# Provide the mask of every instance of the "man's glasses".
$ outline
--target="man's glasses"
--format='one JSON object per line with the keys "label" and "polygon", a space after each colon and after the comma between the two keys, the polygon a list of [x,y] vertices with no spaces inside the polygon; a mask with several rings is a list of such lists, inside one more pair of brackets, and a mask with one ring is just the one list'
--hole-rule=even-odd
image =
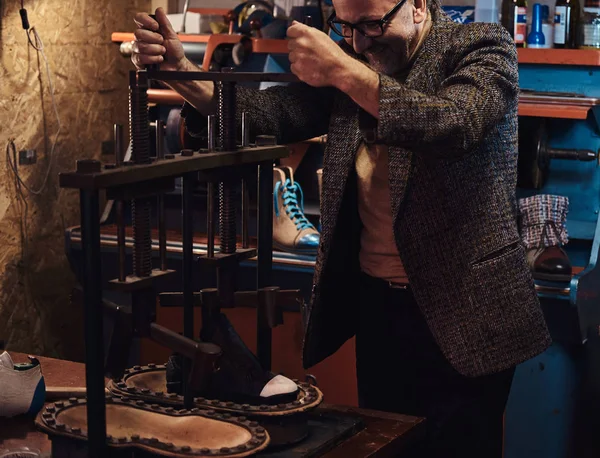
{"label": "man's glasses", "polygon": [[352,38],[354,29],[366,37],[375,38],[382,36],[384,33],[384,27],[386,23],[390,21],[394,14],[402,7],[406,0],[401,0],[379,20],[372,20],[364,21],[354,24],[340,20],[335,17],[335,10],[328,19],[327,23],[329,26],[336,34],[345,38]]}

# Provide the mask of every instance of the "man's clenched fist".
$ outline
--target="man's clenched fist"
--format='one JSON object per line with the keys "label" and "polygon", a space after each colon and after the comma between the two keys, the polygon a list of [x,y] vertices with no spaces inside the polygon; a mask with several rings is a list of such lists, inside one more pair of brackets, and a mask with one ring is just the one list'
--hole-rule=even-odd
{"label": "man's clenched fist", "polygon": [[340,73],[349,65],[353,65],[353,59],[349,56],[332,40],[323,32],[315,28],[294,21],[287,31],[289,55],[289,60],[291,64],[291,71],[302,81],[314,87],[335,86],[340,77]]}
{"label": "man's clenched fist", "polygon": [[157,20],[152,19],[147,13],[137,13],[134,20],[139,28],[134,32],[135,38],[131,60],[138,69],[142,69],[149,65],[156,64],[160,64],[161,70],[178,70],[182,67],[185,60],[185,56],[183,48],[177,34],[174,30],[163,9],[158,7],[155,14]]}

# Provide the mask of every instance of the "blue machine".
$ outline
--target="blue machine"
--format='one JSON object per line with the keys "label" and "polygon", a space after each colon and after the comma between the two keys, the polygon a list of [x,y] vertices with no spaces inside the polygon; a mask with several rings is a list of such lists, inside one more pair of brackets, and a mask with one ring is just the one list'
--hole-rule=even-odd
{"label": "blue machine", "polygon": [[[600,348],[600,269],[597,265],[600,245],[600,171],[597,157],[591,161],[549,159],[545,180],[536,189],[518,188],[518,197],[524,197],[535,194],[554,194],[568,197],[570,202],[567,220],[569,242],[565,247],[573,266],[584,269],[574,274],[570,284],[537,283],[538,292],[554,343],[546,352],[518,367],[507,406],[505,424],[505,458],[556,458],[597,456],[600,449],[599,420],[597,412],[600,389],[600,359],[596,356]],[[594,98],[600,97],[600,68],[586,65],[561,65],[520,63],[520,89],[542,93],[569,93],[577,96],[563,98],[560,94],[538,95],[539,104],[548,106],[548,118],[520,116],[520,156],[535,154],[530,148],[541,137],[531,138],[539,128],[543,129],[543,139],[550,148],[584,149],[598,152],[600,145],[600,107]],[[586,119],[571,119],[568,110],[570,106],[588,107]],[[582,51],[569,51],[574,57],[583,56]],[[560,102],[565,110],[560,113]]]}

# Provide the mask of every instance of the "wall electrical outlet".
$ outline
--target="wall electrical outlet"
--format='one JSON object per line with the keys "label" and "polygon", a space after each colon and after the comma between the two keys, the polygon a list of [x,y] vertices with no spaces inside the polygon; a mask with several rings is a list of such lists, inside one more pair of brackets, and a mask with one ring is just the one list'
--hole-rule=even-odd
{"label": "wall electrical outlet", "polygon": [[19,153],[19,165],[28,165],[35,164],[37,160],[37,155],[36,150],[32,149],[27,149],[29,150],[21,150]]}

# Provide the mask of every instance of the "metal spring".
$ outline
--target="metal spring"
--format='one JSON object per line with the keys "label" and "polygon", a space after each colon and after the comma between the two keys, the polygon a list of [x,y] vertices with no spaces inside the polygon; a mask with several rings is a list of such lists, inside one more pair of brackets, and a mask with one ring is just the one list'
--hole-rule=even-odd
{"label": "metal spring", "polygon": [[129,98],[130,108],[129,106],[130,122],[130,135],[132,143],[132,160],[137,164],[151,163],[150,154],[150,141],[149,137],[150,133],[149,127],[147,85],[143,83],[136,85],[130,85]]}
{"label": "metal spring", "polygon": [[217,86],[218,96],[219,139],[219,146],[226,151],[230,151],[236,149],[236,120],[235,97],[235,83],[227,82],[219,82]]}
{"label": "metal spring", "polygon": [[221,253],[226,254],[231,254],[236,252],[236,202],[237,202],[234,183],[219,183],[219,226],[220,248]]}
{"label": "metal spring", "polygon": [[[235,149],[236,145],[236,130],[235,83],[227,82],[217,82],[218,99],[219,143],[219,147],[225,151],[231,151]],[[220,251],[224,254],[231,254],[236,252],[236,203],[235,188],[233,183],[219,183],[219,223]]]}
{"label": "metal spring", "polygon": [[147,277],[151,275],[152,269],[152,246],[150,222],[151,220],[151,206],[149,201],[145,199],[135,199],[132,203],[133,237],[134,237],[133,256],[134,274],[138,277]]}

